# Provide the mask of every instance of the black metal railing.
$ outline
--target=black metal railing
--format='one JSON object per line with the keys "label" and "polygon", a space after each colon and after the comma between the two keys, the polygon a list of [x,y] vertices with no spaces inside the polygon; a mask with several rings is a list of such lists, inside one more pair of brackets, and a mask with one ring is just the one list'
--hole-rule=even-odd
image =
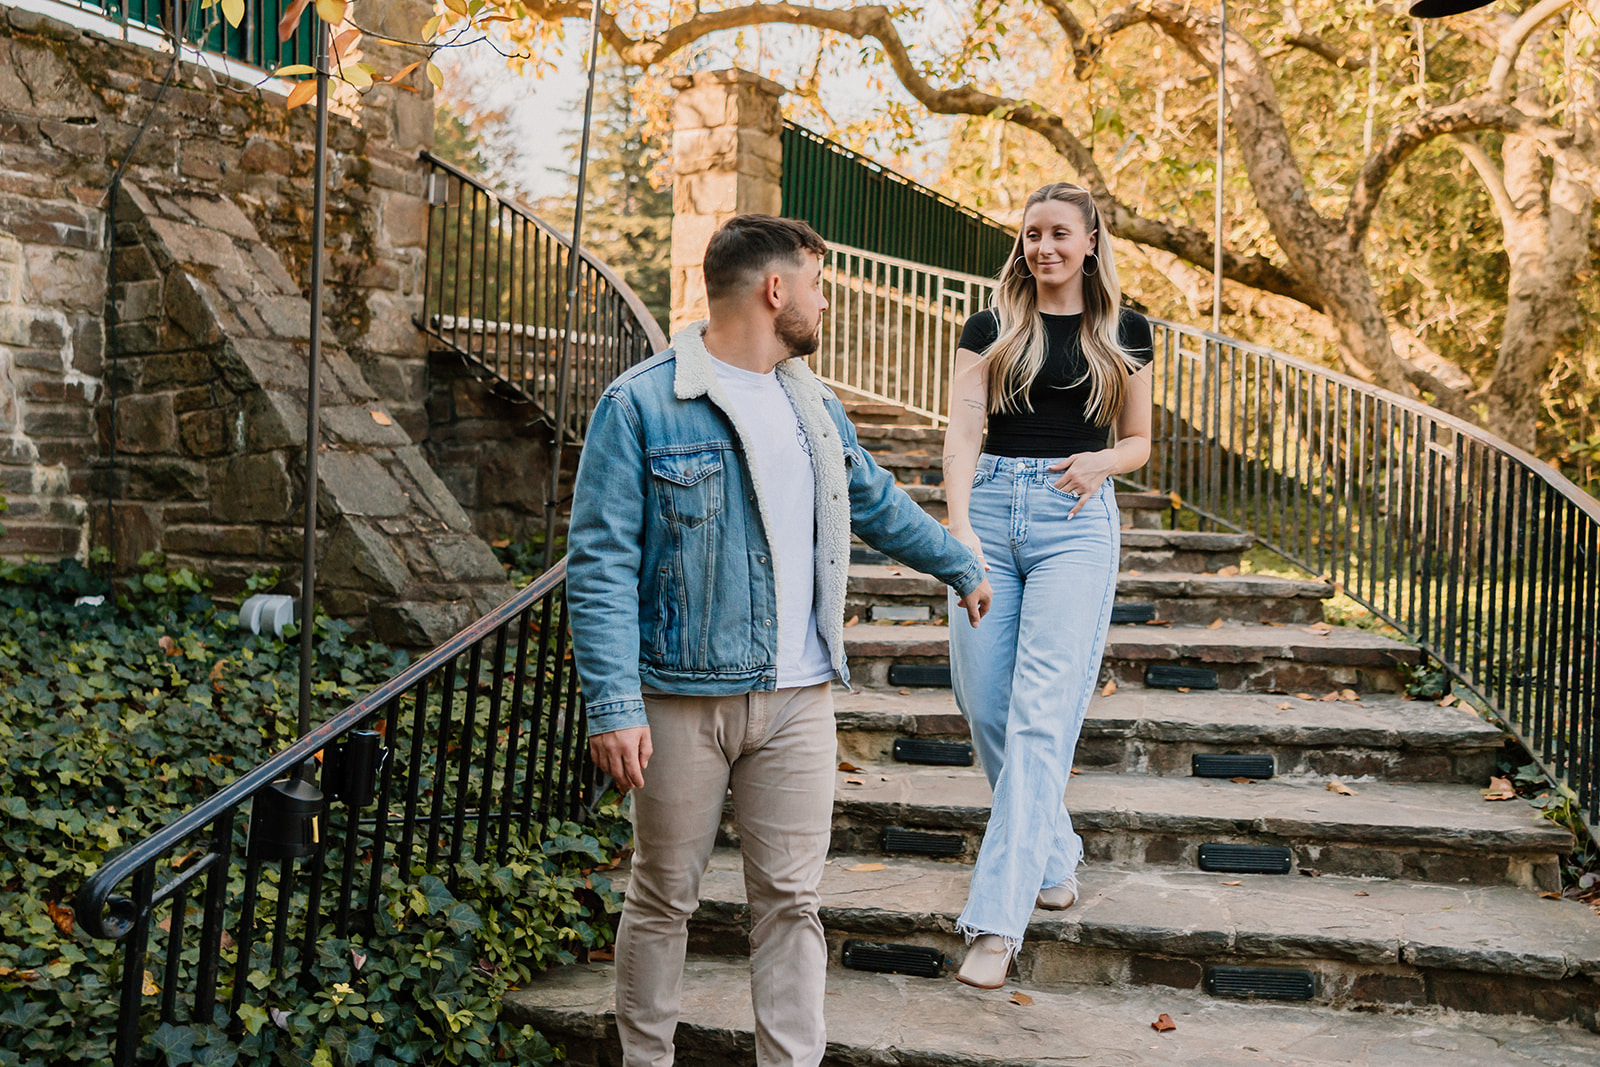
{"label": "black metal railing", "polygon": [[94,12],[119,25],[144,29],[170,36],[175,23],[185,25],[184,39],[190,46],[234,59],[268,72],[289,64],[312,64],[315,39],[313,31],[314,8],[310,5],[302,13],[295,33],[287,41],[279,42],[277,26],[290,4],[285,0],[246,0],[243,17],[238,27],[228,25],[219,3],[206,6],[196,0],[56,0],[64,6]]}
{"label": "black metal railing", "polygon": [[781,214],[808,222],[827,241],[929,267],[989,277],[995,276],[1010,253],[1016,234],[976,211],[908,179],[835,142],[787,121],[782,132]]}
{"label": "black metal railing", "polygon": [[1550,466],[1464,421],[1422,404],[1293,357],[1169,322],[1153,321],[1157,343],[1154,448],[1150,464],[1127,481],[1144,489],[1178,492],[1184,506],[1223,528],[1250,533],[1271,550],[1329,581],[1425,650],[1512,731],[1554,781],[1572,790],[1592,836],[1600,840],[1600,748],[1595,732],[1600,689],[1600,504]]}
{"label": "black metal railing", "polygon": [[665,336],[640,299],[621,278],[585,250],[581,256],[574,335],[563,367],[570,239],[523,208],[507,200],[452,165],[426,153],[422,156],[431,169],[426,286],[421,327],[521,400],[537,406],[547,420],[565,423],[568,441],[581,441],[590,415],[602,391],[618,374],[667,345]]}
{"label": "black metal railing", "polygon": [[[121,1067],[137,1062],[141,1033],[161,1021],[210,1023],[222,1005],[233,1019],[252,996],[251,970],[280,974],[298,959],[302,980],[310,972],[318,940],[370,930],[386,879],[411,883],[414,870],[469,859],[504,863],[512,836],[538,833],[550,819],[577,819],[595,785],[566,627],[564,562],[397,676],[162,829],[108,860],[80,891],[76,911],[79,925],[94,937],[120,941],[122,980],[114,1062]],[[320,790],[292,776],[322,752]],[[159,974],[160,999],[145,996],[146,973]]]}

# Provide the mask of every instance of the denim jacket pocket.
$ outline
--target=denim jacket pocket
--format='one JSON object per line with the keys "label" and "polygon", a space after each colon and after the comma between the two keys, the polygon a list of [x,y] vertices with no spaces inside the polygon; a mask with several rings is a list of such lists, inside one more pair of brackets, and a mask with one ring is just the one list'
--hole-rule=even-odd
{"label": "denim jacket pocket", "polygon": [[719,449],[707,449],[699,451],[656,454],[649,457],[649,468],[660,496],[664,516],[668,521],[684,527],[697,527],[719,514],[722,506],[723,487],[722,468],[724,463]]}

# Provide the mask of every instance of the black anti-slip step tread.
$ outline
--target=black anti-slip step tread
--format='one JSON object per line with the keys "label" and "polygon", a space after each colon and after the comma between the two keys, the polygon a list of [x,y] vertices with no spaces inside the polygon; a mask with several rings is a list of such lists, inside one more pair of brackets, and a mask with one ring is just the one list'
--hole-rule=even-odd
{"label": "black anti-slip step tread", "polygon": [[1206,992],[1214,996],[1237,998],[1304,1001],[1313,999],[1317,990],[1315,976],[1310,970],[1219,966],[1207,967],[1204,976],[1204,987]]}
{"label": "black anti-slip step tread", "polygon": [[1197,668],[1163,664],[1155,664],[1146,668],[1145,677],[1145,686],[1152,688],[1215,690],[1220,686],[1217,672],[1207,668]]}
{"label": "black anti-slip step tread", "polygon": [[947,688],[951,688],[951,670],[947,664],[924,665],[916,664],[891,664],[887,675],[890,686]]}
{"label": "black anti-slip step tread", "polygon": [[893,744],[893,757],[897,762],[938,766],[969,767],[974,765],[974,751],[972,745],[965,742],[904,738],[897,738]]}
{"label": "black anti-slip step tread", "polygon": [[882,835],[882,848],[886,853],[940,857],[961,856],[965,850],[965,840],[962,835],[927,831],[891,826],[885,828]]}
{"label": "black anti-slip step tread", "polygon": [[1270,754],[1194,754],[1191,758],[1192,776],[1197,777],[1234,779],[1232,778],[1271,779],[1275,773],[1275,760]]}
{"label": "black anti-slip step tread", "polygon": [[944,956],[939,950],[922,946],[887,943],[850,939],[844,942],[840,962],[849,969],[879,973],[889,973],[931,978],[938,978],[943,974]]}
{"label": "black anti-slip step tread", "polygon": [[1199,845],[1197,864],[1200,870],[1211,872],[1277,874],[1288,874],[1293,866],[1293,854],[1289,848],[1281,846],[1217,843]]}
{"label": "black anti-slip step tread", "polygon": [[1155,619],[1156,614],[1155,604],[1139,602],[1125,602],[1119,601],[1113,604],[1111,619],[1111,624],[1133,624],[1149,622]]}

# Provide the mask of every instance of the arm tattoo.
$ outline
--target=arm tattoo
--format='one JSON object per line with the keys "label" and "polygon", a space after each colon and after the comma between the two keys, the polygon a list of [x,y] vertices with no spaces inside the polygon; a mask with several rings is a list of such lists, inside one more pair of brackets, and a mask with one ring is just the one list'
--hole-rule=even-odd
{"label": "arm tattoo", "polygon": [[948,472],[956,463],[959,457],[954,453],[948,453],[943,456],[942,465],[942,469]]}
{"label": "arm tattoo", "polygon": [[964,398],[962,402],[970,408],[980,411],[984,411],[985,405],[980,401],[970,398]]}

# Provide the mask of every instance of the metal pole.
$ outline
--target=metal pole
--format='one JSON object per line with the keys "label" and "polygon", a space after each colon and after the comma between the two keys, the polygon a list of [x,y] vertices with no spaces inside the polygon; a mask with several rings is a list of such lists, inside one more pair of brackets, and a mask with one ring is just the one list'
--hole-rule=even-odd
{"label": "metal pole", "polygon": [[304,548],[301,599],[301,642],[298,715],[298,733],[303,736],[311,730],[311,710],[317,497],[317,451],[319,432],[319,376],[324,268],[326,159],[328,114],[328,25],[318,16],[314,16],[317,34],[314,63],[317,78],[311,285],[311,296],[304,493]]}
{"label": "metal pole", "polygon": [[1219,0],[1219,54],[1217,72],[1217,121],[1214,238],[1214,276],[1212,329],[1216,334],[1221,332],[1223,264],[1224,185],[1226,125],[1226,41],[1227,25],[1226,0]]}
{"label": "metal pole", "polygon": [[567,290],[560,359],[558,365],[557,392],[550,477],[546,504],[543,566],[547,571],[554,561],[554,546],[563,452],[569,396],[569,373],[571,369],[576,323],[581,241],[586,183],[586,176],[597,60],[601,0],[591,0],[591,21],[587,79],[573,224],[569,254]]}

